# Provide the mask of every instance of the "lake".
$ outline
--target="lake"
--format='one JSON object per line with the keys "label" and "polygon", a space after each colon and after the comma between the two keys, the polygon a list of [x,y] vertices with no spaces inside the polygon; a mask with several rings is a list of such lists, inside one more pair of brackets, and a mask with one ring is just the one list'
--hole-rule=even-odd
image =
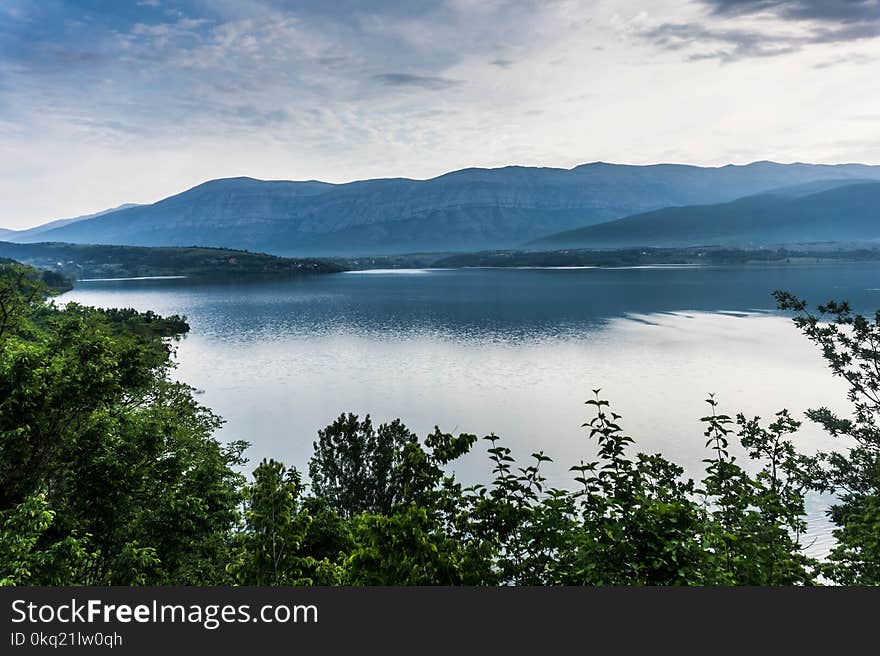
{"label": "lake", "polygon": [[[177,377],[204,392],[198,398],[226,419],[222,438],[249,440],[251,464],[270,456],[306,470],[316,432],[343,412],[370,413],[377,423],[399,417],[421,436],[437,425],[445,431],[500,435],[518,458],[542,449],[555,460],[546,470],[553,484],[568,485],[568,467],[595,453],[581,425],[592,416],[584,402],[600,387],[640,451],[661,452],[697,475],[706,452],[699,418],[707,413],[706,396],[714,392],[724,412],[769,417],[784,406],[800,416],[806,408],[824,405],[845,411],[845,386],[830,376],[819,353],[775,307],[770,291],[785,288],[815,304],[833,298],[850,300],[857,309],[870,312],[880,306],[880,265],[873,263],[781,266],[414,270],[355,272],[273,282],[196,284],[183,280],[84,281],[60,300],[107,307],[119,306],[187,315],[193,331],[179,343]],[[471,482],[488,477],[489,465],[482,444],[455,468],[462,479]],[[806,452],[833,446],[833,440],[807,424],[797,441]],[[819,518],[814,528],[820,546],[828,543],[827,528]],[[821,519],[823,499],[811,501],[812,514]]]}

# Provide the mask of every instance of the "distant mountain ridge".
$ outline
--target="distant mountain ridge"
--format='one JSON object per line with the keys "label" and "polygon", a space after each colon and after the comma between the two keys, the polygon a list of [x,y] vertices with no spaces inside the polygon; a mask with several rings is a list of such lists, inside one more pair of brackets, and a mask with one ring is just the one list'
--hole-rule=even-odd
{"label": "distant mountain ridge", "polygon": [[620,248],[642,246],[681,247],[699,245],[720,245],[744,247],[813,242],[867,242],[880,240],[880,182],[862,182],[821,189],[821,185],[802,188],[799,194],[796,189],[787,189],[742,198],[728,203],[665,208],[575,230],[558,233],[530,242],[530,248]]}
{"label": "distant mountain ridge", "polygon": [[140,206],[131,202],[112,208],[86,215],[63,219],[54,220],[27,230],[14,230],[0,229],[0,238],[6,241],[15,242],[30,243],[36,241],[34,238],[50,230],[77,222],[99,217],[109,213]]}
{"label": "distant mountain ridge", "polygon": [[722,203],[784,187],[833,181],[880,180],[880,168],[856,164],[836,165],[786,164],[759,162],[741,166],[705,167],[669,164],[634,166],[598,162],[567,169],[510,166],[496,169],[464,169],[427,180],[392,178],[337,184],[314,181],[263,181],[250,178],[233,178],[210,181],[150,205],[137,206],[62,225],[46,226],[38,233],[17,237],[15,241],[52,241],[153,246],[209,246],[245,249],[283,255],[358,255],[429,251],[461,251],[518,246],[546,235],[671,206]]}

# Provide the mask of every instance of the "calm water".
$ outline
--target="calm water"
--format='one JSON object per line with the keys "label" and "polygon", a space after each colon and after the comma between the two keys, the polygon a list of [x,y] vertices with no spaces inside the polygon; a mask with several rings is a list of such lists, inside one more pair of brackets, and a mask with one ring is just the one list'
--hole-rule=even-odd
{"label": "calm water", "polygon": [[[770,291],[785,288],[815,303],[834,298],[848,299],[861,311],[880,308],[880,266],[872,264],[779,267],[469,270],[347,273],[292,281],[245,284],[191,284],[181,280],[85,282],[61,298],[97,306],[122,306],[188,315],[193,331],[178,347],[178,377],[204,392],[200,399],[227,420],[221,436],[251,441],[251,462],[272,456],[305,469],[317,431],[344,411],[372,414],[379,422],[399,417],[421,435],[438,425],[444,430],[499,434],[519,457],[543,448],[556,462],[547,470],[554,484],[566,484],[568,467],[595,452],[580,425],[590,416],[584,401],[599,387],[642,450],[662,452],[696,473],[705,454],[700,417],[705,414],[707,393],[715,393],[725,412],[767,416],[784,406],[796,412],[821,404],[845,410],[844,386],[830,377],[819,354],[775,308]],[[466,481],[486,477],[488,467],[482,446],[457,468]],[[807,425],[799,439],[804,451],[830,447],[829,438]],[[826,529],[817,523],[817,532],[826,540]],[[813,512],[821,518],[819,500]]]}

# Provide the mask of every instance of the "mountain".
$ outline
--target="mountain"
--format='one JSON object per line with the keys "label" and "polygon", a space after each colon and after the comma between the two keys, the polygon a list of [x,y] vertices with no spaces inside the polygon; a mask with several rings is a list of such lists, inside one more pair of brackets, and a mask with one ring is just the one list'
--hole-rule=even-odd
{"label": "mountain", "polygon": [[598,162],[569,169],[513,167],[494,169],[465,169],[427,180],[379,179],[340,184],[318,182],[266,181],[244,178],[214,180],[150,205],[134,207],[48,229],[23,240],[136,245],[193,245],[240,248],[285,255],[358,255],[426,251],[462,251],[516,246],[544,235],[665,207],[724,202],[782,187],[846,179],[880,179],[880,166],[783,164],[768,162],[712,168],[665,164],[646,166],[617,165]]}
{"label": "mountain", "polygon": [[575,230],[558,233],[530,242],[529,248],[618,248],[640,246],[661,246],[722,245],[751,247],[765,245],[823,242],[860,242],[880,240],[880,183],[871,181],[840,185],[813,193],[815,186],[782,190],[743,198],[728,203],[665,208]]}
{"label": "mountain", "polygon": [[94,213],[70,218],[54,220],[36,227],[25,230],[12,230],[0,229],[0,239],[10,242],[31,242],[36,241],[37,236],[47,231],[77,222],[90,219],[121,210],[139,206],[138,204],[128,203],[119,206]]}

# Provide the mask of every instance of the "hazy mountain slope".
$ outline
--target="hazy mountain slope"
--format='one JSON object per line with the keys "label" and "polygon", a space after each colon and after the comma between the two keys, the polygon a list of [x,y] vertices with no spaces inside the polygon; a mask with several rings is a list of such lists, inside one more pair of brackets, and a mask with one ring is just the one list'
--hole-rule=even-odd
{"label": "hazy mountain slope", "polygon": [[38,236],[47,231],[81,221],[99,217],[114,212],[139,206],[138,204],[129,203],[91,214],[63,219],[54,220],[36,227],[25,230],[6,230],[0,229],[0,235],[5,241],[18,242],[31,242],[36,241]]}
{"label": "hazy mountain slope", "polygon": [[764,194],[779,197],[792,199],[820,193],[826,191],[839,187],[861,183],[876,182],[865,177],[864,179],[844,179],[822,180],[774,189],[764,193]]}
{"label": "hazy mountain slope", "polygon": [[682,246],[704,244],[755,245],[825,241],[857,242],[880,239],[880,182],[862,182],[805,195],[779,194],[768,193],[744,198],[729,203],[668,208],[556,234],[531,242],[530,246],[536,248],[600,248],[640,246]]}
{"label": "hazy mountain slope", "polygon": [[511,247],[550,233],[668,206],[721,202],[786,186],[842,179],[880,179],[880,168],[857,165],[830,166],[760,162],[748,165],[711,168],[675,165],[629,166],[595,163],[570,169],[511,167],[496,169],[464,169],[428,180],[380,179],[336,185],[318,182],[259,181],[247,177],[211,181],[151,205],[131,208],[44,231],[38,240],[137,245],[198,245],[243,248],[281,254],[311,255],[387,253],[432,250],[464,250]]}
{"label": "hazy mountain slope", "polygon": [[246,178],[234,178],[206,182],[189,190],[154,203],[121,210],[86,221],[51,229],[23,241],[65,241],[69,242],[138,245],[189,245],[222,246],[229,244],[242,248],[252,248],[273,239],[274,235],[265,230],[265,224],[285,219],[296,213],[303,200],[334,186],[327,183],[314,182],[262,181]]}

